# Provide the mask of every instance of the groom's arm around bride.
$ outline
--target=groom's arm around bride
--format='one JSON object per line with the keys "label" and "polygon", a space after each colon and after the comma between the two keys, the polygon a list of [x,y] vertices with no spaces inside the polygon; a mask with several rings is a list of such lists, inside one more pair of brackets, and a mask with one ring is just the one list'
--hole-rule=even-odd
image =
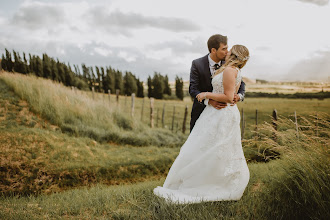
{"label": "groom's arm around bride", "polygon": [[[211,81],[212,81],[212,76],[216,69],[223,64],[224,64],[225,58],[228,52],[227,40],[227,36],[218,35],[214,35],[209,38],[208,43],[209,54],[200,58],[193,60],[190,73],[190,77],[189,92],[191,96],[194,100],[191,115],[190,127],[190,131],[194,128],[195,123],[206,106],[208,104],[212,105],[214,108],[219,109],[226,107],[227,105],[226,103],[222,103],[211,100],[201,103],[196,99],[197,95],[202,92],[212,92],[213,89]],[[233,103],[235,103],[238,101],[243,101],[245,94],[245,84],[242,80],[238,93],[234,98]]]}

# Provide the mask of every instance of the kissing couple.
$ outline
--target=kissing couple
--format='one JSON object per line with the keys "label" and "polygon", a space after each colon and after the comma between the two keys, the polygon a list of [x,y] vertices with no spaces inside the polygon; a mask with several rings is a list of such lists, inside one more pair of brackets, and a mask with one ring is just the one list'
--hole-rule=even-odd
{"label": "kissing couple", "polygon": [[228,52],[227,37],[217,34],[210,37],[207,42],[209,53],[205,56],[193,61],[191,66],[189,92],[194,99],[191,115],[190,129],[191,133],[182,147],[170,170],[162,187],[159,186],[154,189],[154,194],[165,199],[168,202],[179,204],[194,203],[213,201],[240,200],[249,181],[250,174],[243,151],[241,142],[240,121],[240,113],[237,107],[236,102],[244,100],[245,90],[245,83],[242,81],[241,70],[246,64],[249,58],[249,51],[244,45],[234,45]]}

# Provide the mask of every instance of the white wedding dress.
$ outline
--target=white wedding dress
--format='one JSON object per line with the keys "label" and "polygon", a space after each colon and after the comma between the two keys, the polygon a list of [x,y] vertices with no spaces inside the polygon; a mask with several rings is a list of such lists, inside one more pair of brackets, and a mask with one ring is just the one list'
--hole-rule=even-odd
{"label": "white wedding dress", "polygon": [[[241,198],[249,180],[249,172],[243,152],[241,143],[240,120],[240,114],[237,105],[231,106],[228,103],[228,107],[218,110],[210,105],[206,106],[196,123],[190,135],[182,147],[178,156],[174,162],[162,187],[158,187],[154,189],[154,194],[165,199],[169,202],[182,204],[187,203],[195,203],[211,201],[234,200],[238,200]],[[222,84],[223,72],[212,78],[213,93],[224,93],[223,82]],[[241,83],[241,74],[239,69],[236,80],[236,92]]]}

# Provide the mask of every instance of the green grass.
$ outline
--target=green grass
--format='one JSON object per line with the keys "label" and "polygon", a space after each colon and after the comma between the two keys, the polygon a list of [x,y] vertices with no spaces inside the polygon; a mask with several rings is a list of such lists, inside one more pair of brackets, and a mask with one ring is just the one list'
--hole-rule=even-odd
{"label": "green grass", "polygon": [[[141,123],[138,118],[134,120],[130,119],[130,112],[126,111],[128,104],[120,101],[117,107],[113,97],[112,108],[107,102],[97,98],[93,101],[87,93],[77,94],[69,89],[46,80],[11,74],[1,74],[0,79],[0,168],[0,219],[58,219],[62,218],[85,219],[329,219],[330,186],[329,143],[329,100],[308,100],[308,106],[304,100],[264,99],[248,99],[238,105],[244,108],[244,112],[252,117],[247,117],[247,131],[254,137],[253,116],[256,107],[260,112],[260,121],[272,122],[268,116],[274,107],[279,111],[278,132],[268,123],[258,126],[258,138],[244,140],[243,147],[250,171],[251,179],[241,201],[213,202],[189,205],[171,205],[152,194],[152,189],[158,185],[162,185],[165,176],[179,150],[174,143],[178,135],[165,129],[149,129],[147,119]],[[98,139],[99,129],[113,128],[119,138],[124,133],[140,144],[124,144],[116,139]],[[142,142],[145,132],[152,136],[161,133],[157,138],[160,144]],[[190,102],[168,101],[164,102],[157,99],[156,106],[184,105]],[[298,138],[291,115],[294,110],[299,114],[299,123]],[[87,123],[96,131],[94,136],[85,135]],[[64,125],[71,126],[71,130],[66,130]],[[316,108],[319,117],[314,117]],[[52,118],[54,114],[58,114],[59,118]],[[11,92],[10,87],[18,96]],[[289,115],[289,119],[282,116]]]}
{"label": "green grass", "polygon": [[[110,186],[98,185],[91,188],[83,188],[50,195],[46,195],[25,197],[11,197],[1,198],[1,208],[0,217],[7,219],[37,219],[46,217],[51,218],[64,218],[89,219],[93,218],[102,219],[218,219],[222,218],[227,219],[244,219],[261,217],[254,206],[259,207],[263,201],[260,196],[266,182],[271,180],[268,173],[278,173],[276,163],[269,163],[261,169],[259,164],[248,165],[251,171],[251,178],[250,183],[241,201],[214,202],[188,205],[175,205],[167,204],[164,200],[157,197],[152,194],[152,189],[163,183],[163,179],[159,181],[153,181],[131,185],[119,186]],[[263,172],[254,172],[260,170]]]}
{"label": "green grass", "polygon": [[127,114],[127,110],[124,106],[110,107],[109,104],[97,99],[94,100],[84,93],[78,94],[68,88],[54,82],[32,76],[27,76],[19,74],[12,74],[4,73],[0,75],[0,82],[1,80],[5,91],[7,86],[17,94],[22,99],[27,101],[32,111],[52,124],[57,126],[64,132],[76,136],[88,137],[100,142],[113,142],[119,144],[128,144],[138,146],[154,145],[155,146],[181,146],[187,136],[180,134],[176,134],[166,129],[152,129],[141,121]]}
{"label": "green grass", "polygon": [[[329,165],[318,163],[314,170],[305,170],[305,166],[309,166],[307,161],[301,158],[291,162],[287,159],[274,161],[264,164],[249,164],[251,176],[250,181],[241,200],[237,201],[211,202],[187,205],[180,205],[168,204],[164,200],[153,195],[152,190],[163,183],[164,179],[131,185],[113,186],[97,185],[93,187],[76,189],[49,195],[22,197],[0,197],[0,217],[4,219],[31,219],[52,218],[95,219],[218,219],[327,219],[330,215],[328,208],[329,204],[329,187],[327,179],[321,179],[327,176],[321,169]],[[303,188],[298,188],[301,175],[304,175],[304,181]],[[305,161],[304,165],[297,166],[296,162],[301,163]],[[306,152],[300,156],[306,156]]]}
{"label": "green grass", "polygon": [[59,127],[50,123],[29,110],[29,106],[26,102],[21,100],[0,80],[0,168],[0,192],[7,195],[14,194],[19,194],[23,195],[55,192],[74,187],[90,185],[95,183],[114,184],[142,181],[162,176],[167,172],[178,152],[180,148],[149,146],[143,146],[135,147],[131,145],[119,145],[115,143],[101,143],[87,137],[71,136],[66,133],[62,133]]}

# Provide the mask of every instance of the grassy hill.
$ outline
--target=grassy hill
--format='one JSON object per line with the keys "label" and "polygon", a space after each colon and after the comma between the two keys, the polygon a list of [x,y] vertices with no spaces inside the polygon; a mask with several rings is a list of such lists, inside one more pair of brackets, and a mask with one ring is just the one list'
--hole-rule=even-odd
{"label": "grassy hill", "polygon": [[[302,113],[299,118],[299,138],[297,136],[294,124],[290,118],[280,117],[276,132],[269,122],[258,126],[258,138],[247,139],[243,142],[244,150],[251,175],[250,181],[241,201],[216,202],[188,205],[177,205],[169,204],[153,195],[152,190],[156,185],[161,185],[187,134],[169,130],[172,118],[168,117],[164,128],[149,129],[148,111],[144,111],[143,119],[140,118],[141,108],[136,111],[136,117],[132,119],[126,99],[122,96],[117,107],[112,95],[110,105],[105,96],[98,95],[94,100],[91,94],[75,91],[48,80],[14,74],[2,73],[0,77],[0,162],[0,219],[40,219],[44,218],[103,219],[269,219],[328,219],[330,215],[328,208],[330,199],[329,130],[328,100],[311,100],[307,106],[305,101],[277,99],[271,101],[266,99],[249,99],[239,105],[245,113],[250,112],[246,121],[252,124],[247,129],[254,138],[253,120],[255,108],[263,109],[268,120],[266,113],[276,107],[279,112],[290,115],[296,107]],[[164,104],[170,109],[176,106],[176,111],[182,115],[184,108],[189,102],[155,100],[155,105],[160,109]],[[137,105],[142,107],[143,100],[136,99]],[[319,110],[316,121],[314,109]]]}
{"label": "grassy hill", "polygon": [[0,78],[13,91],[22,99],[28,101],[30,110],[47,120],[52,124],[59,127],[62,131],[71,135],[89,137],[101,142],[112,142],[120,144],[128,144],[136,146],[142,146],[149,145],[162,146],[165,142],[167,146],[180,146],[186,138],[182,135],[174,134],[166,129],[151,129],[135,117],[130,118],[129,114],[125,114],[128,109],[123,106],[110,106],[102,100],[95,100],[83,93],[78,94],[63,85],[47,80],[40,78],[18,74],[13,74],[3,73]]}
{"label": "grassy hill", "polygon": [[43,119],[40,115],[31,111],[28,103],[18,98],[0,78],[0,147],[1,151],[0,156],[1,162],[0,177],[0,190],[2,194],[26,194],[58,191],[69,188],[97,183],[116,184],[130,182],[142,181],[146,179],[164,175],[167,171],[177,154],[179,149],[171,147],[158,147],[150,145],[135,147],[131,145],[119,145],[115,142],[103,143],[98,142],[93,139],[84,136],[70,135],[66,132],[62,132],[60,127],[51,123],[47,120]]}

